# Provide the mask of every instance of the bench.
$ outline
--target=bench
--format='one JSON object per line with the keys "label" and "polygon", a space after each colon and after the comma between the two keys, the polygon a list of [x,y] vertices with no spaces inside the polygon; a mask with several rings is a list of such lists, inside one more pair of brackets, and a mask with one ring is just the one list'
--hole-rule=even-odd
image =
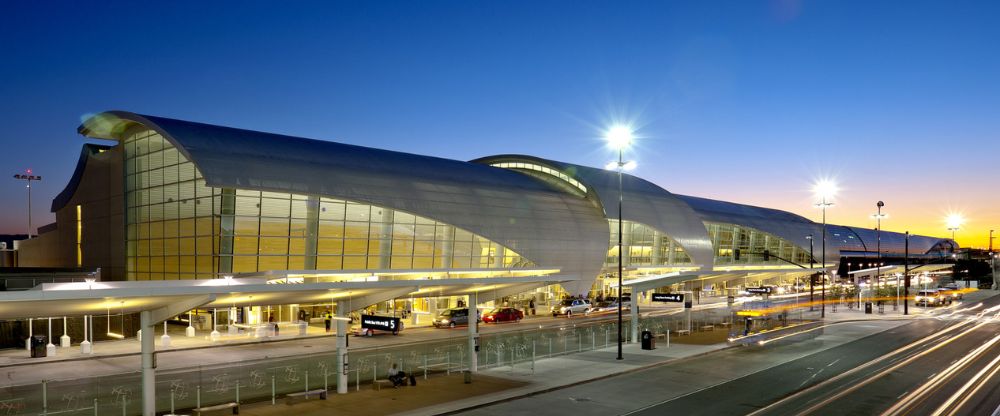
{"label": "bench", "polygon": [[222,410],[231,409],[233,414],[239,414],[239,403],[233,402],[210,406],[206,406],[198,408],[192,410],[199,416],[206,412],[220,411]]}
{"label": "bench", "polygon": [[679,330],[675,331],[678,335],[690,335],[690,330],[684,329]]}
{"label": "bench", "polygon": [[291,405],[294,399],[299,398],[307,399],[311,396],[317,396],[323,400],[327,400],[328,393],[326,389],[318,389],[316,390],[306,391],[300,392],[290,393],[285,396],[286,402],[287,405]]}
{"label": "bench", "polygon": [[701,327],[702,332],[707,331],[714,331],[715,327],[712,325],[705,325]]}
{"label": "bench", "polygon": [[724,322],[716,324],[716,326],[723,328],[728,328],[732,326],[733,325],[729,322]]}
{"label": "bench", "polygon": [[657,339],[662,339],[666,338],[667,334],[668,333],[657,333],[656,336]]}
{"label": "bench", "polygon": [[390,380],[386,379],[377,379],[373,381],[373,386],[374,386],[376,390],[381,390],[382,385],[384,384],[391,387],[393,384]]}

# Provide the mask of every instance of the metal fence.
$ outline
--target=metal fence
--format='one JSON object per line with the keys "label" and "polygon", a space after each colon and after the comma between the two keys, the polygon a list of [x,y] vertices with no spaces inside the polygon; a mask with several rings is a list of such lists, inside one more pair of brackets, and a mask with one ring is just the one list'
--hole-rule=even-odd
{"label": "metal fence", "polygon": [[[323,389],[336,390],[337,352],[329,351],[304,355],[157,371],[157,412],[165,412],[233,402],[250,402],[273,401],[289,393]],[[0,387],[0,415],[141,415],[141,373],[136,371],[114,375],[66,380],[50,380],[36,384]],[[535,360],[611,347],[617,342],[617,324],[613,322],[575,322],[568,320],[559,327],[536,328],[481,335],[478,355],[478,368],[511,367],[533,372]],[[355,390],[384,378],[393,362],[406,373],[423,377],[467,370],[468,338],[464,332],[460,335],[433,341],[351,349],[349,359],[348,390]],[[680,314],[640,318],[640,328],[661,332],[678,329],[686,325],[687,315]],[[727,322],[732,317],[728,312],[707,310],[692,312],[692,325]],[[627,318],[622,332],[627,342],[631,332]]]}

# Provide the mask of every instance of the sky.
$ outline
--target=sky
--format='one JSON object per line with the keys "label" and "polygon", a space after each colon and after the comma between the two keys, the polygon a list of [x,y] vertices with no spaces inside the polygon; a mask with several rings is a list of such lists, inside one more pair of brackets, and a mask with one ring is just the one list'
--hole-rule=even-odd
{"label": "sky", "polygon": [[820,221],[812,183],[834,177],[840,189],[827,213],[827,222],[873,228],[877,200],[885,201],[883,229],[947,237],[946,215],[955,211],[967,218],[955,235],[962,246],[987,246],[989,228],[1000,230],[1000,155],[1000,71],[998,2],[940,1],[573,1],[267,2],[0,2],[0,162],[9,179],[0,181],[0,233],[23,233],[27,227],[26,188],[12,176],[29,168],[44,179],[33,186],[33,225],[52,223],[51,200],[68,182],[85,141],[75,129],[87,115],[109,110],[120,110],[464,160],[501,153],[517,153],[600,167],[616,156],[601,138],[613,124],[630,124],[638,138],[625,156],[639,165],[633,173],[676,193],[782,209]]}

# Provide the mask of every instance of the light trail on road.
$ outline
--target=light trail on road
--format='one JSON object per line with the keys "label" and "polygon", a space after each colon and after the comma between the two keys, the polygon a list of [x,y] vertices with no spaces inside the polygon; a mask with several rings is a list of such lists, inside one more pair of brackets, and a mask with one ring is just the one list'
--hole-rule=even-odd
{"label": "light trail on road", "polygon": [[[759,415],[774,411],[781,406],[788,404],[809,394],[816,393],[847,378],[860,373],[888,360],[899,357],[905,357],[886,368],[877,369],[875,373],[841,390],[819,402],[797,413],[802,415],[811,413],[828,405],[835,400],[843,397],[907,364],[936,350],[990,323],[990,321],[979,322],[969,327],[977,319],[968,319],[945,328],[935,333],[865,363],[852,369],[786,397],[754,412],[749,415]],[[904,355],[921,347],[929,345],[929,348]],[[963,328],[967,328],[956,334],[951,334]]]}

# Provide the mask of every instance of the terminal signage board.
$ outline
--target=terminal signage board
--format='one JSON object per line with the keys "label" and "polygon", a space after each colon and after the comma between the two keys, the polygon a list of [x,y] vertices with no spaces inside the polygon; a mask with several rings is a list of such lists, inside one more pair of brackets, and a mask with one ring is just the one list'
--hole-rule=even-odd
{"label": "terminal signage board", "polygon": [[745,289],[748,293],[761,294],[771,294],[772,292],[772,288],[770,287],[749,287]]}
{"label": "terminal signage board", "polygon": [[677,293],[653,293],[651,300],[655,302],[677,302],[679,303],[684,301],[684,295]]}
{"label": "terminal signage board", "polygon": [[400,318],[371,315],[361,315],[361,327],[364,329],[370,329],[393,332],[400,328]]}

